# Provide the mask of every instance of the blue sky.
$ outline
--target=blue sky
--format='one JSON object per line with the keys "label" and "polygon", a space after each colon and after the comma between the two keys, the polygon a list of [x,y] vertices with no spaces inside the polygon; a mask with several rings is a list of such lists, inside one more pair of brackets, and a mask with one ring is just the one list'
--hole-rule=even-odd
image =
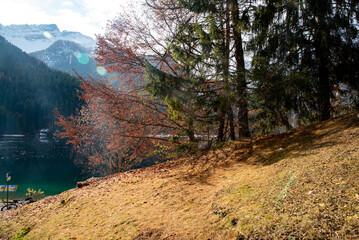
{"label": "blue sky", "polygon": [[103,33],[108,20],[112,20],[122,12],[125,6],[129,3],[139,2],[141,0],[0,0],[0,23],[4,25],[17,24],[57,24],[60,30],[77,31],[89,36],[95,38],[95,34],[99,34]]}

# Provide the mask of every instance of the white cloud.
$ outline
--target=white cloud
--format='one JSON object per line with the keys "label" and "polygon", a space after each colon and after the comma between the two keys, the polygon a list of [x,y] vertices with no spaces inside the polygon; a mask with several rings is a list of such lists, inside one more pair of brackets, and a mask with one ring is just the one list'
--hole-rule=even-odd
{"label": "white cloud", "polygon": [[95,26],[97,26],[100,31],[96,33],[103,33],[108,21],[113,19],[117,17],[120,13],[124,11],[125,6],[129,4],[134,4],[140,1],[138,0],[120,0],[116,1],[112,0],[100,0],[102,1],[94,0],[76,0],[84,7],[84,11],[86,11],[86,16],[89,16],[91,23]]}
{"label": "white cloud", "polygon": [[41,19],[45,18],[48,15],[37,6],[28,1],[20,0],[16,1],[10,0],[0,0],[0,23],[7,25],[10,24],[14,24],[29,23],[27,24],[37,23]]}
{"label": "white cloud", "polygon": [[65,1],[61,3],[62,6],[69,7],[73,7],[74,6],[73,2],[69,1]]}

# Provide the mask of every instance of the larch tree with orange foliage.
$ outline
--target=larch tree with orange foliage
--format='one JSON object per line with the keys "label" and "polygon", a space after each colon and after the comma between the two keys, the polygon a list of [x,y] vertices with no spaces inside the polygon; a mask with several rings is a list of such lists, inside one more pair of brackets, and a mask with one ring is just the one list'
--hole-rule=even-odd
{"label": "larch tree with orange foliage", "polygon": [[[209,10],[197,11],[179,1],[171,0],[147,0],[143,13],[127,11],[109,24],[105,34],[98,36],[98,46],[96,50],[97,60],[111,75],[112,79],[102,80],[90,78],[86,80],[79,76],[82,82],[82,99],[85,103],[77,116],[66,118],[57,113],[58,125],[64,128],[60,136],[65,137],[83,154],[87,157],[87,165],[99,169],[105,168],[111,173],[127,170],[137,160],[145,158],[149,152],[157,152],[161,146],[169,152],[179,150],[190,152],[202,147],[210,147],[212,143],[236,138],[235,126],[234,111],[241,105],[234,105],[238,98],[233,93],[241,97],[246,91],[239,93],[236,78],[242,76],[235,64],[243,64],[236,60],[231,41],[235,35],[234,28],[229,25],[236,22],[230,17],[235,10],[228,0],[206,5]],[[246,136],[240,126],[248,128],[248,118],[246,123],[238,124],[239,136]],[[241,114],[248,114],[243,108]]]}
{"label": "larch tree with orange foliage", "polygon": [[[172,151],[170,142],[178,144],[194,140],[194,134],[191,126],[186,121],[181,121],[176,117],[172,116],[164,100],[152,95],[146,80],[152,67],[176,77],[181,77],[181,73],[164,45],[167,38],[159,39],[159,27],[154,34],[153,29],[135,15],[127,14],[113,21],[109,26],[105,35],[98,37],[97,59],[100,64],[106,67],[107,71],[112,75],[112,79],[102,80],[90,78],[86,80],[80,76],[78,76],[82,82],[82,92],[80,97],[85,103],[76,116],[66,118],[57,113],[58,124],[63,130],[58,136],[67,138],[69,143],[73,144],[77,151],[87,159],[84,163],[91,170],[100,171],[105,174],[124,171],[130,168],[140,159],[146,158],[149,152],[161,150]],[[183,134],[188,138],[182,138]],[[150,13],[147,17],[151,17]]]}

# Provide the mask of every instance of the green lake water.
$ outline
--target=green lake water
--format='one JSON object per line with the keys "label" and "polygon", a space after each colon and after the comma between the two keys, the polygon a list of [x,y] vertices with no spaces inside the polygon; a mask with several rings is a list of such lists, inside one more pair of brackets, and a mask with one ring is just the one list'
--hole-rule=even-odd
{"label": "green lake water", "polygon": [[36,190],[40,189],[45,192],[45,196],[54,195],[75,187],[77,182],[85,179],[81,174],[81,170],[73,164],[73,155],[70,146],[66,145],[64,141],[52,137],[45,134],[33,136],[28,136],[13,134],[0,135],[0,185],[6,185],[5,174],[10,171],[11,178],[10,185],[18,185],[18,189],[15,195],[15,199],[23,199],[28,188]]}

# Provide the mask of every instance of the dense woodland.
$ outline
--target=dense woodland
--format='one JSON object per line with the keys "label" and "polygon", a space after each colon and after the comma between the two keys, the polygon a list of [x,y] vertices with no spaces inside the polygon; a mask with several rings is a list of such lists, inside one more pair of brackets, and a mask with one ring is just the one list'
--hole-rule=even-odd
{"label": "dense woodland", "polygon": [[78,106],[79,102],[76,89],[79,88],[79,81],[74,77],[63,72],[50,69],[43,63],[28,55],[10,43],[0,36],[0,129],[0,133],[33,133],[42,128],[52,128],[54,121],[53,110],[56,108],[66,116],[73,114]]}
{"label": "dense woodland", "polygon": [[278,132],[327,118],[358,107],[359,73],[358,63],[359,59],[359,2],[355,0],[268,0],[264,1],[246,0],[146,0],[141,10],[128,9],[109,25],[104,35],[98,36],[97,61],[111,73],[116,73],[120,86],[113,87],[105,81],[82,79],[82,99],[86,102],[76,115],[68,118],[58,114],[58,125],[63,127],[62,136],[68,138],[77,150],[88,157],[86,164],[96,169],[105,169],[108,173],[126,170],[135,160],[150,156],[165,159],[169,158],[176,152],[194,152],[220,144],[226,141],[247,138],[257,134]]}

